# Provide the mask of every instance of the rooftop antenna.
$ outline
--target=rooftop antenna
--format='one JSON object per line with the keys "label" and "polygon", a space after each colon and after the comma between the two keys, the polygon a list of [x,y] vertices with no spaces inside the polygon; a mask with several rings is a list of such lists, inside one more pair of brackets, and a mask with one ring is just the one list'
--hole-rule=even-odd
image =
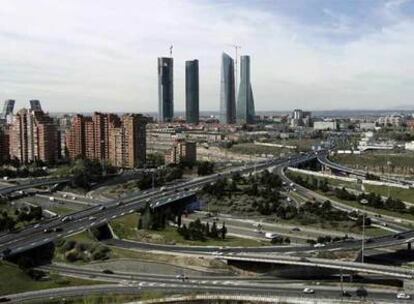
{"label": "rooftop antenna", "polygon": [[172,44],[169,48],[170,57],[172,57],[173,47],[173,46]]}
{"label": "rooftop antenna", "polygon": [[238,80],[237,82],[238,76],[238,49],[239,51],[242,47],[238,45],[234,44],[230,44],[235,50],[235,88],[236,97],[237,99],[238,84],[237,86]]}

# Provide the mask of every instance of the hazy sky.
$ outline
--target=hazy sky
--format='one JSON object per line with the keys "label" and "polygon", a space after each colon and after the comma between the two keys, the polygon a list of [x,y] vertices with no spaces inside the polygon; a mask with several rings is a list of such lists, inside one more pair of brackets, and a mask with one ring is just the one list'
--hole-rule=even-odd
{"label": "hazy sky", "polygon": [[173,0],[0,0],[0,100],[16,99],[19,107],[25,106],[31,98],[41,99],[44,109],[52,112],[63,111],[92,111],[145,112],[157,110],[157,56],[167,56],[170,44],[174,45],[175,110],[184,110],[184,61],[196,58],[200,60],[200,110],[218,110],[219,104],[220,60],[222,50],[234,56],[234,50],[230,45],[235,43],[242,46],[242,53],[251,55],[252,83],[257,110],[288,110],[298,107],[305,109],[379,109],[414,105],[414,2],[409,0],[270,0],[266,1],[238,0],[229,1],[197,0],[187,1]]}

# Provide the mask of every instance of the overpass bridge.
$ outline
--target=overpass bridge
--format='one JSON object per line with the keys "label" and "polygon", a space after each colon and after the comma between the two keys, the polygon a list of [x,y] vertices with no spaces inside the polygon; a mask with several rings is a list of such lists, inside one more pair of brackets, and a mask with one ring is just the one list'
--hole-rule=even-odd
{"label": "overpass bridge", "polygon": [[[336,171],[343,172],[347,174],[352,175],[358,176],[362,178],[366,178],[367,172],[360,170],[353,169],[342,165],[329,160],[328,155],[328,153],[324,152],[326,153],[319,153],[317,157],[317,160],[323,165],[327,167]],[[413,186],[413,182],[401,179],[394,178],[373,174],[377,176],[378,176],[379,179],[384,182],[397,184],[411,187]]]}
{"label": "overpass bridge", "polygon": [[0,189],[0,197],[4,197],[14,192],[42,186],[56,185],[57,184],[66,183],[68,182],[72,179],[68,177],[63,177],[65,178],[59,178],[43,179],[39,180],[39,179],[25,183],[24,183],[17,185],[6,187]]}
{"label": "overpass bridge", "polygon": [[414,274],[412,270],[407,268],[390,266],[377,264],[371,264],[345,261],[330,259],[295,257],[283,255],[278,256],[254,255],[231,255],[227,254],[225,255],[217,255],[215,259],[230,261],[255,263],[276,264],[291,265],[312,267],[319,268],[333,269],[341,271],[346,271],[379,275],[401,279],[414,279]]}

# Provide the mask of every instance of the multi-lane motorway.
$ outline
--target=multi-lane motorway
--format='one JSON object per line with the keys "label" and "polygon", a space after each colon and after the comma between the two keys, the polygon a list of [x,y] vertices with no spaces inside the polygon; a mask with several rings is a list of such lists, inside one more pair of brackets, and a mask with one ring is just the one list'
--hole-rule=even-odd
{"label": "multi-lane motorway", "polygon": [[[236,168],[217,174],[201,177],[172,186],[166,189],[146,192],[130,197],[119,200],[96,206],[62,217],[45,221],[27,228],[19,233],[0,236],[0,252],[4,255],[12,255],[91,228],[102,225],[114,219],[134,212],[149,203],[153,208],[157,208],[188,196],[193,195],[195,191],[204,185],[215,181],[223,176],[230,175],[236,172],[245,173],[275,167],[277,171],[286,181],[290,182],[283,173],[283,168],[289,165],[295,165],[301,162],[308,161],[316,157],[314,153],[297,156],[293,158],[262,162],[251,165]],[[361,245],[360,240],[351,240],[329,244],[323,247],[303,246],[292,247],[288,246],[270,247],[230,248],[152,245],[143,243],[110,240],[109,244],[130,248],[136,248],[148,250],[194,253],[211,253],[219,250],[224,255],[220,258],[245,260],[266,259],[266,256],[242,256],[242,254],[253,253],[261,253],[265,254],[274,253],[290,253],[329,250],[329,251],[358,249]],[[374,248],[384,246],[390,246],[414,241],[414,231],[408,231],[392,236],[373,238],[366,242],[366,248]],[[350,270],[371,273],[383,274],[388,271],[391,275],[403,278],[411,277],[411,273],[399,268],[392,271],[384,266],[355,263],[349,267]],[[307,260],[294,260],[293,264],[328,268],[343,269],[344,265],[337,261],[326,262]],[[296,185],[299,193],[307,197],[316,197],[314,193],[305,188]],[[292,260],[286,261],[286,255],[282,257],[278,256],[273,262],[292,264]]]}
{"label": "multi-lane motorway", "polygon": [[[106,295],[120,294],[125,295],[137,295],[147,290],[167,291],[173,293],[186,293],[190,292],[249,295],[268,295],[274,297],[293,297],[311,300],[322,299],[328,300],[324,303],[332,303],[342,298],[341,286],[332,286],[310,285],[300,282],[279,280],[266,277],[225,277],[221,276],[199,277],[174,276],[136,273],[118,273],[106,274],[99,271],[72,267],[50,266],[45,268],[64,275],[106,282],[105,284],[51,289],[27,292],[4,296],[14,303],[28,301],[44,302],[64,298],[89,296],[93,294]],[[396,303],[396,289],[390,289],[368,288],[368,298],[376,303]],[[356,287],[346,286],[345,289],[351,296],[356,298]],[[303,290],[307,287],[313,289],[315,294],[303,295]]]}
{"label": "multi-lane motorway", "polygon": [[[136,211],[142,208],[148,203],[154,208],[157,208],[194,194],[192,191],[194,191],[207,184],[215,181],[223,176],[227,176],[237,172],[242,174],[286,163],[289,161],[285,159],[271,161],[264,161],[250,165],[243,166],[220,173],[198,178],[188,181],[163,189],[159,189],[142,193],[111,202],[102,205],[94,206],[89,208],[66,216],[48,220],[36,225],[33,225],[17,233],[4,235],[0,237],[0,255],[13,255],[69,235],[77,233],[90,228],[102,225],[114,219]],[[310,156],[302,156],[302,158],[307,158]]]}

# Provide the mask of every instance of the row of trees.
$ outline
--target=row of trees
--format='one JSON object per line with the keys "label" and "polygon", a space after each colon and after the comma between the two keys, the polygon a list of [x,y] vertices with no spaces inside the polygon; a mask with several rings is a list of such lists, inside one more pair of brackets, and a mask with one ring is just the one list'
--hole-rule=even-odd
{"label": "row of trees", "polygon": [[299,175],[290,174],[289,177],[293,182],[311,190],[315,191],[316,190],[320,190],[323,192],[327,192],[329,191],[329,187],[327,179],[323,179],[323,180],[315,178],[312,176],[306,179]]}
{"label": "row of trees", "polygon": [[14,230],[18,223],[25,223],[25,224],[40,220],[42,217],[42,208],[35,206],[29,206],[18,209],[16,209],[14,213],[15,216],[11,216],[5,209],[0,214],[0,231],[10,231]]}
{"label": "row of trees", "polygon": [[4,168],[0,168],[0,176],[4,177],[6,176],[10,178],[21,178],[36,177],[40,177],[48,175],[48,172],[41,167],[36,166],[32,165],[28,165],[28,166],[17,167],[16,169],[12,169],[8,167]]}
{"label": "row of trees", "polygon": [[110,258],[111,254],[111,248],[97,244],[81,242],[73,240],[61,240],[58,244],[58,251],[63,254],[64,258],[69,262],[83,261],[86,262],[100,260],[106,260]]}
{"label": "row of trees", "polygon": [[412,207],[407,209],[405,204],[399,199],[395,199],[391,197],[384,199],[378,194],[372,192],[368,193],[362,193],[358,195],[352,193],[344,188],[336,188],[334,192],[335,196],[342,200],[355,201],[361,202],[362,200],[366,200],[368,206],[379,209],[389,210],[397,212],[410,213],[414,213],[414,208]]}
{"label": "row of trees", "polygon": [[184,224],[180,227],[177,228],[178,233],[186,240],[199,241],[205,241],[209,238],[218,239],[225,239],[227,233],[227,229],[224,222],[221,228],[218,228],[216,222],[212,222],[211,229],[209,223],[203,224],[199,218],[194,221],[189,223],[188,227]]}
{"label": "row of trees", "polygon": [[139,189],[144,190],[151,188],[154,183],[155,188],[163,185],[166,183],[173,181],[177,179],[181,179],[183,174],[183,169],[179,166],[169,166],[154,173],[150,172],[145,172],[142,178],[136,182]]}

